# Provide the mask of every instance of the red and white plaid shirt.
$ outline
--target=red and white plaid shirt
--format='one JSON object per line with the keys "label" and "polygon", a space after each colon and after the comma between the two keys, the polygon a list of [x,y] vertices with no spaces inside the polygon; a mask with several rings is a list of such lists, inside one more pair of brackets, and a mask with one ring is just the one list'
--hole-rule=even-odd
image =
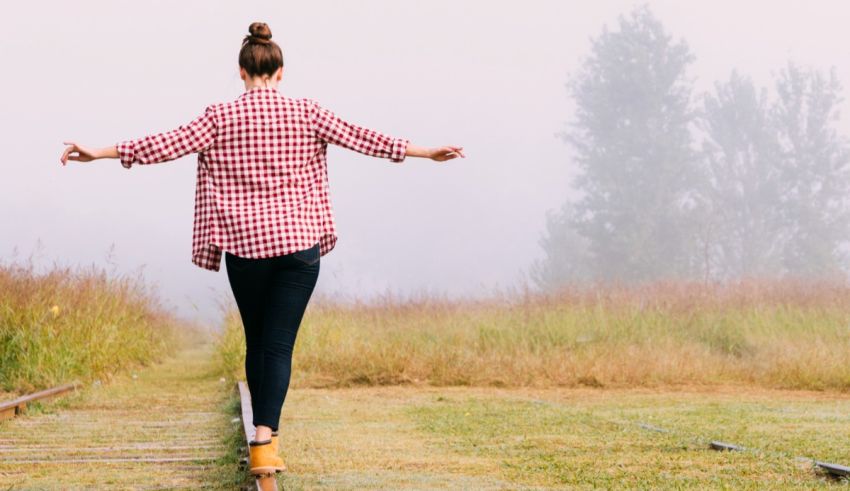
{"label": "red and white plaid shirt", "polygon": [[192,152],[198,152],[192,255],[192,262],[205,269],[218,271],[223,250],[244,258],[262,258],[282,255],[309,248],[319,241],[321,256],[334,249],[337,238],[327,175],[326,144],[331,143],[368,155],[402,162],[406,155],[407,139],[393,137],[344,121],[312,99],[286,97],[273,88],[253,87],[231,102],[213,104],[206,107],[204,114],[174,130],[118,143],[117,148],[122,165],[129,169],[132,164],[149,164],[170,161]]}

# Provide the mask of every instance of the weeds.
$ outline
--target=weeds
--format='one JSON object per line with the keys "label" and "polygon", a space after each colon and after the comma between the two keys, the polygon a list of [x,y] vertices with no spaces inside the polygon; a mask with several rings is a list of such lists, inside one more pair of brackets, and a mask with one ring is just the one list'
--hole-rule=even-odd
{"label": "weeds", "polygon": [[[387,300],[346,305],[325,302],[309,305],[297,341],[293,363],[294,384],[315,387],[411,384],[495,386],[643,386],[729,383],[800,389],[850,389],[850,287],[843,283],[751,280],[725,284],[661,283],[630,288],[622,287],[571,289],[548,295],[504,295],[480,301],[421,299],[414,301]],[[227,315],[225,332],[218,345],[221,369],[233,375],[240,373],[244,352],[241,323],[234,309]]]}
{"label": "weeds", "polygon": [[75,380],[107,379],[113,374],[137,366],[146,365],[171,353],[180,343],[181,322],[160,304],[155,294],[138,278],[110,277],[103,271],[93,267],[88,269],[55,268],[42,274],[36,274],[32,265],[0,265],[0,388],[7,391],[26,392]]}

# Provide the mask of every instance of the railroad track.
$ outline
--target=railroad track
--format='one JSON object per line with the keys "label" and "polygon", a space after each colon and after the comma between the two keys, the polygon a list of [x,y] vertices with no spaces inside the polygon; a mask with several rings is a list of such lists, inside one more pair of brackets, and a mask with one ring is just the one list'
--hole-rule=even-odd
{"label": "railroad track", "polygon": [[224,411],[227,395],[218,377],[210,375],[208,352],[200,349],[181,353],[165,362],[140,371],[137,377],[118,377],[113,383],[88,387],[70,407],[59,407],[30,417],[23,408],[32,401],[70,392],[65,391],[44,391],[1,404],[8,419],[0,423],[0,489],[204,489],[220,485],[219,461],[229,455],[226,437],[229,432],[229,417]]}
{"label": "railroad track", "polygon": [[[778,456],[800,462],[807,462],[824,473],[831,478],[841,480],[850,478],[850,466],[822,461],[814,458],[793,455],[786,452],[753,448],[716,440],[708,440],[681,432],[638,421],[624,421],[596,416],[601,420],[624,427],[634,427],[653,432],[674,435],[708,449],[716,451],[726,451],[741,452],[754,451]],[[531,399],[533,403],[558,407],[561,404],[535,399]]]}
{"label": "railroad track", "polygon": [[[828,475],[836,479],[845,479],[850,478],[850,466],[827,462],[807,457],[797,456],[791,456],[785,453],[775,451],[771,453],[779,453],[786,457],[802,462],[808,462]],[[738,445],[719,441],[713,441],[709,442],[709,449],[720,451],[737,451],[741,452],[753,450],[764,452],[766,451],[762,449],[752,449]]]}

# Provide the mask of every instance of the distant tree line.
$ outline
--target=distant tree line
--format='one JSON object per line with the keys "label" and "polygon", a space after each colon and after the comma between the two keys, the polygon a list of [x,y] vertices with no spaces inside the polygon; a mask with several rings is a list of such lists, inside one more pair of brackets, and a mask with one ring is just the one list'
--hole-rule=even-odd
{"label": "distant tree line", "polygon": [[772,92],[756,86],[750,78],[735,71],[708,93],[697,96],[685,70],[695,59],[684,40],[673,40],[646,5],[620,17],[617,31],[606,29],[592,41],[591,53],[568,85],[578,109],[564,137],[574,150],[579,172],[573,186],[581,195],[548,214],[546,230],[540,241],[545,257],[532,266],[532,279],[544,288],[585,281],[637,282],[660,279],[726,279],[745,276],[772,277],[842,274],[847,263],[844,248],[850,237],[850,150],[847,139],[836,131],[842,87],[833,70],[827,73],[789,63],[776,73]]}

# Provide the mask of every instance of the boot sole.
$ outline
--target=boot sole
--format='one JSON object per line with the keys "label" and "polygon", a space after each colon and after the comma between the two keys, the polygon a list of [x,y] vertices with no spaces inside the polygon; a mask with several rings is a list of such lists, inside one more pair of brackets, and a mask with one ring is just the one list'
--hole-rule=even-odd
{"label": "boot sole", "polygon": [[254,475],[261,474],[265,474],[277,472],[282,472],[286,470],[286,467],[264,466],[262,467],[250,468],[250,473]]}

